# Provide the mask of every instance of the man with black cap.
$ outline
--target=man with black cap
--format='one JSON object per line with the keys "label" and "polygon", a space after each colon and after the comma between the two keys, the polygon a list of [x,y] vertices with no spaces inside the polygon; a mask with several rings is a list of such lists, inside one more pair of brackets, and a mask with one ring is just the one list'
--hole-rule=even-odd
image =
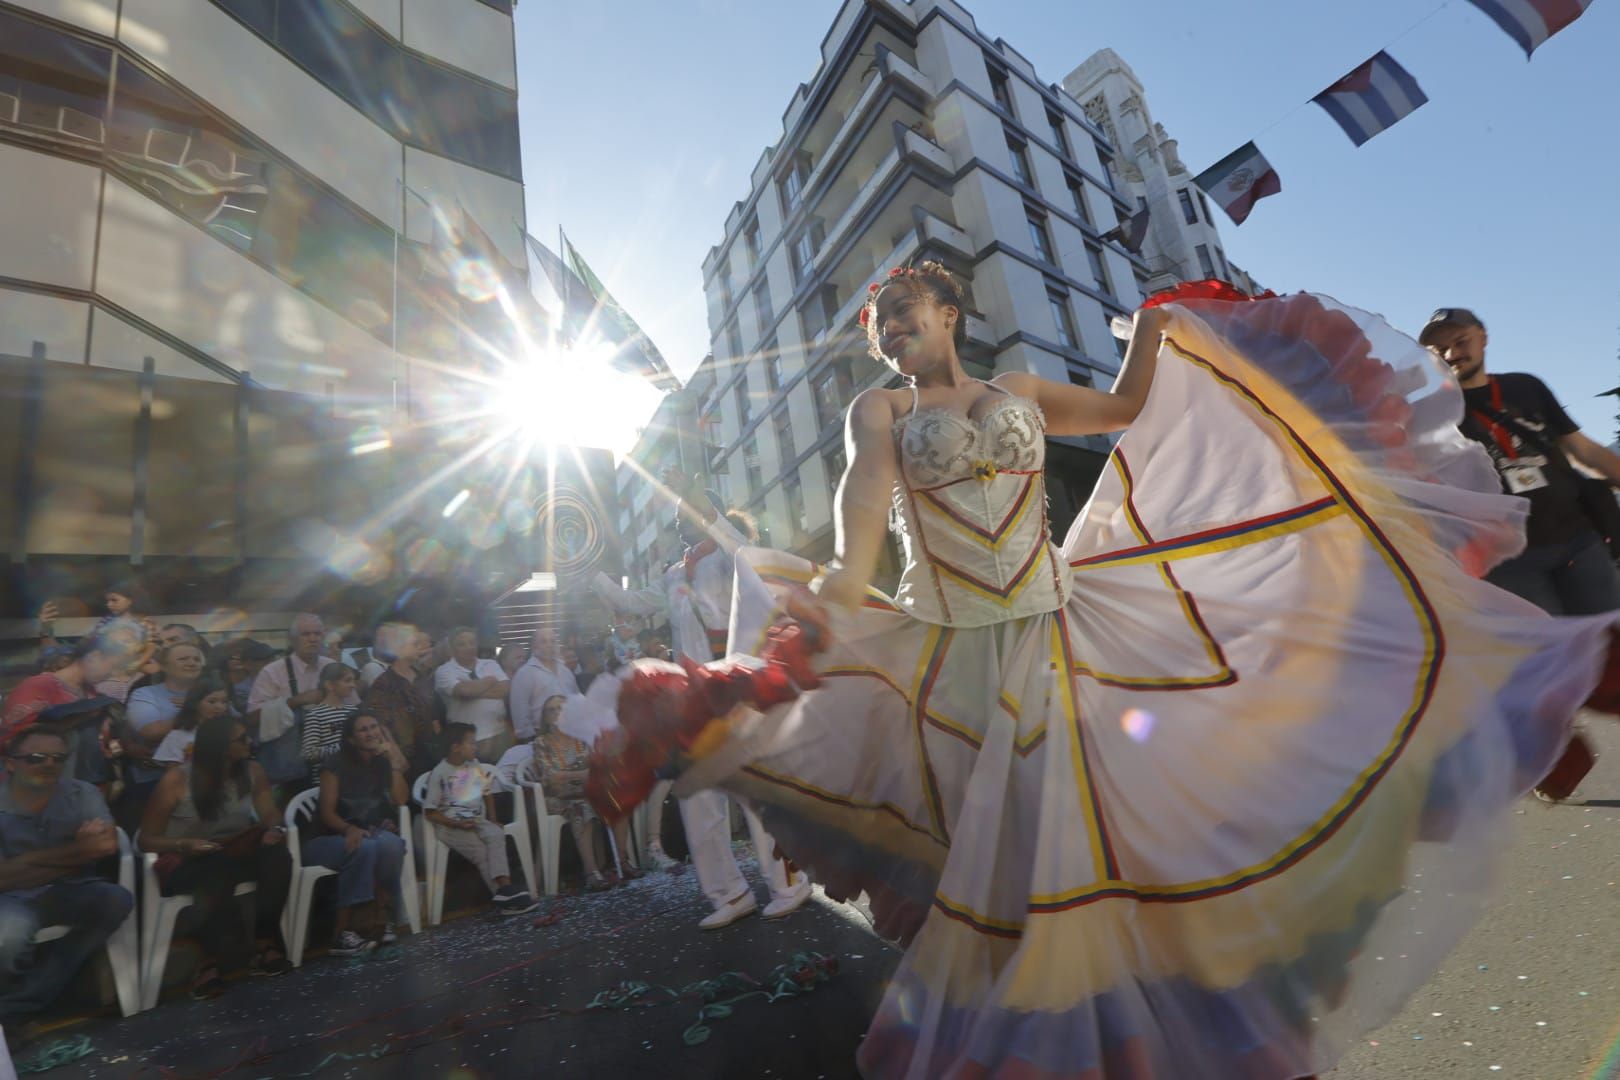
{"label": "man with black cap", "polygon": [[[1448,307],[1434,311],[1418,340],[1453,371],[1463,388],[1466,412],[1459,430],[1485,448],[1498,468],[1504,491],[1528,499],[1527,543],[1524,552],[1492,569],[1486,579],[1556,614],[1588,614],[1620,609],[1620,580],[1607,541],[1620,542],[1619,530],[1608,523],[1616,516],[1613,495],[1602,483],[1620,484],[1620,456],[1581,433],[1544,383],[1533,375],[1519,373],[1487,374],[1485,369],[1486,329],[1479,317],[1466,308]],[[1591,481],[1571,465],[1572,460],[1601,475],[1603,481]]]}

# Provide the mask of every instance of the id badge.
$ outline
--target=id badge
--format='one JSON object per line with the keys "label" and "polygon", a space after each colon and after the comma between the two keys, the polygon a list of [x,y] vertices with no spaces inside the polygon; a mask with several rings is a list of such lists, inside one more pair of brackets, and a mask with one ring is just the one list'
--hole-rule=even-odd
{"label": "id badge", "polygon": [[1509,493],[1522,494],[1546,487],[1547,481],[1543,470],[1535,466],[1515,465],[1502,468],[1502,474]]}

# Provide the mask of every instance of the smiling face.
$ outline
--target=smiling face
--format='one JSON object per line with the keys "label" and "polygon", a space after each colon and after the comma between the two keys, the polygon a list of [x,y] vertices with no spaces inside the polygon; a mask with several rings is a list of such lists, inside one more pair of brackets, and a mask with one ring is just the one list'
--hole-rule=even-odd
{"label": "smiling face", "polygon": [[199,722],[205,722],[216,718],[225,714],[229,708],[229,699],[225,690],[217,690],[207,695],[199,702],[197,707]]}
{"label": "smiling face", "polygon": [[162,655],[161,662],[165,680],[174,683],[188,684],[195,681],[201,674],[205,662],[201,650],[194,645],[178,644],[166,648]]}
{"label": "smiling face", "polygon": [[878,292],[871,320],[871,341],[881,359],[904,377],[916,378],[949,361],[954,352],[954,327],[962,312],[953,304],[943,304],[925,287],[913,281],[903,279],[890,282]]}
{"label": "smiling face", "polygon": [[369,755],[379,752],[384,744],[383,730],[378,720],[373,716],[359,716],[354,723],[351,740],[358,750]]}
{"label": "smiling face", "polygon": [[1428,337],[1428,347],[1433,354],[1450,368],[1463,386],[1480,385],[1483,381],[1487,336],[1482,327],[1446,325],[1431,331]]}
{"label": "smiling face", "polygon": [[[14,780],[37,789],[55,786],[64,771],[67,748],[64,738],[52,731],[32,730],[18,736],[5,751]],[[43,755],[41,760],[29,761],[28,756]]]}

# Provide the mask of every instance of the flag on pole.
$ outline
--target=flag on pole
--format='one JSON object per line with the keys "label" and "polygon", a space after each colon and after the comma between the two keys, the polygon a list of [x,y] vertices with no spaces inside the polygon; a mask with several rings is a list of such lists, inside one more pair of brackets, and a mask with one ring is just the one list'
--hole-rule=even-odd
{"label": "flag on pole", "polygon": [[1194,182],[1223,208],[1237,225],[1244,223],[1258,199],[1279,193],[1282,189],[1279,176],[1252,141],[1245,144],[1197,176]]}
{"label": "flag on pole", "polygon": [[623,307],[614,299],[571,243],[563,237],[564,254],[578,281],[582,282],[595,306],[599,328],[605,338],[620,346],[613,365],[625,371],[640,374],[661,389],[676,389],[680,385],[657,348]]}
{"label": "flag on pole", "polygon": [[1149,223],[1150,213],[1148,207],[1143,206],[1134,214],[1101,236],[1101,240],[1117,242],[1127,251],[1133,254],[1140,254]]}
{"label": "flag on pole", "polygon": [[1469,0],[1523,48],[1528,59],[1538,47],[1584,14],[1593,0]]}
{"label": "flag on pole", "polygon": [[595,304],[588,287],[563,261],[559,256],[536,238],[520,228],[532,255],[552,284],[560,303],[560,323],[565,337],[571,342],[577,341],[586,332],[595,314]]}
{"label": "flag on pole", "polygon": [[1380,51],[1313,98],[1341,127],[1356,146],[1361,146],[1375,135],[1396,123],[1426,103],[1428,99],[1412,76],[1386,52]]}

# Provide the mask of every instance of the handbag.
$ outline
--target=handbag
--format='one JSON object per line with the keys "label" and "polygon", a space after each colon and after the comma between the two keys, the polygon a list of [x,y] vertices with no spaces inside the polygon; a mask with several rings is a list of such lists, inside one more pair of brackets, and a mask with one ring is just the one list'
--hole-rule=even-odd
{"label": "handbag", "polygon": [[1481,407],[1480,411],[1499,424],[1508,425],[1526,441],[1535,445],[1553,466],[1561,466],[1574,474],[1577,486],[1577,501],[1596,532],[1603,538],[1612,558],[1620,560],[1620,502],[1616,501],[1614,490],[1606,479],[1589,476],[1573,468],[1562,448],[1520,422],[1515,415]]}

